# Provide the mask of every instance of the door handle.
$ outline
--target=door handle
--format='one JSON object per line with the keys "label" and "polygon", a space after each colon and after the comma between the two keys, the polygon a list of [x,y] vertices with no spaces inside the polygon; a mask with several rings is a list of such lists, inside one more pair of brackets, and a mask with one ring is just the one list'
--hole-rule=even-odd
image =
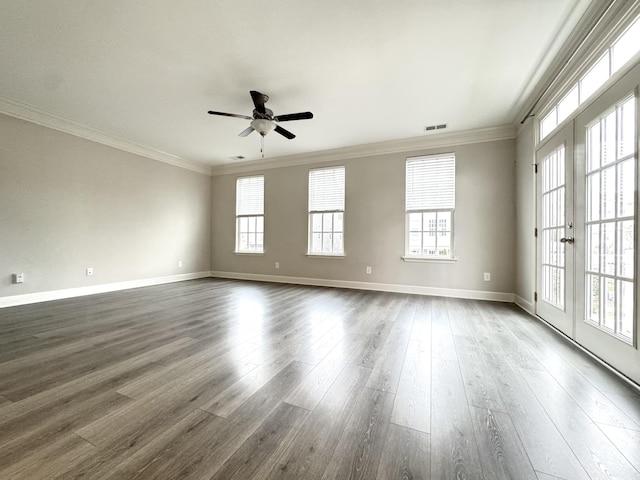
{"label": "door handle", "polygon": [[575,239],[572,237],[568,237],[564,238],[561,238],[560,241],[562,243],[566,243],[573,244]]}

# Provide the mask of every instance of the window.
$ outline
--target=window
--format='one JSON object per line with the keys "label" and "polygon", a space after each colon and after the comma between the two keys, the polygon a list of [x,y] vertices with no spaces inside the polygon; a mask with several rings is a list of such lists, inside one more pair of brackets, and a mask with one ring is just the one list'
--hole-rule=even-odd
{"label": "window", "polygon": [[610,64],[609,57],[609,52],[607,51],[585,75],[581,79],[579,83],[580,95],[580,99],[581,103],[590,97],[599,87],[603,85],[610,76],[609,65]]}
{"label": "window", "polygon": [[455,156],[450,154],[436,156],[420,157],[408,159],[406,163],[406,218],[405,253],[407,258],[420,258],[449,259],[453,258],[453,224],[455,204]]}
{"label": "window", "polygon": [[264,248],[264,176],[255,176],[238,178],[236,185],[236,253],[262,253]]}
{"label": "window", "polygon": [[613,45],[612,50],[612,69],[614,72],[618,70],[630,60],[640,49],[640,18],[638,18],[618,39]]}
{"label": "window", "polygon": [[573,84],[566,96],[556,104],[552,105],[548,112],[539,123],[539,132],[540,140],[544,139],[585,102],[616,72],[631,60],[640,50],[640,16],[607,48],[604,53],[577,82]]}
{"label": "window", "polygon": [[308,254],[313,255],[333,255],[340,256],[344,254],[344,231],[343,226],[345,199],[345,170],[344,166],[309,170],[309,241]]}

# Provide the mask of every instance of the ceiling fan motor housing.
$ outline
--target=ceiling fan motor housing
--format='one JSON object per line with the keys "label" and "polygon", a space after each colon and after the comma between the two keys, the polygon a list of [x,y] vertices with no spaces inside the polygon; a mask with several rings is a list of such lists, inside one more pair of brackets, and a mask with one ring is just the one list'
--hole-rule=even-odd
{"label": "ceiling fan motor housing", "polygon": [[275,122],[269,119],[257,118],[251,121],[251,127],[257,131],[260,135],[264,136],[271,131],[276,127]]}

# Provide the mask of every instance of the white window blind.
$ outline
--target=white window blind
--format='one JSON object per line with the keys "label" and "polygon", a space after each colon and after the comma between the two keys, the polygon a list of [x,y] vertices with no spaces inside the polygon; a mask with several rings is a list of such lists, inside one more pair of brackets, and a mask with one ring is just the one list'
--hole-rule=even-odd
{"label": "white window blind", "polygon": [[343,165],[339,167],[335,167],[309,170],[309,212],[335,211],[344,211],[345,199],[345,169]]}
{"label": "white window blind", "polygon": [[243,177],[237,179],[236,198],[236,215],[264,215],[264,176],[257,176],[255,177]]}
{"label": "white window blind", "polygon": [[410,211],[431,209],[436,210],[455,209],[455,157],[452,153],[447,155],[423,157],[407,160],[406,167],[406,210]]}

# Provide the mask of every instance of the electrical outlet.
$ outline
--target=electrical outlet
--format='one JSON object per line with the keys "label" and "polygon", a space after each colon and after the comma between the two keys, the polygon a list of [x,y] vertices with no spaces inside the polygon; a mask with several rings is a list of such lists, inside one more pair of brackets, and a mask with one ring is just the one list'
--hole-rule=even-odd
{"label": "electrical outlet", "polygon": [[88,267],[86,270],[86,275],[88,276],[92,276],[94,272],[92,267]]}
{"label": "electrical outlet", "polygon": [[280,264],[279,262],[275,262],[275,268],[278,269],[280,268]]}
{"label": "electrical outlet", "polygon": [[372,269],[371,266],[366,266],[366,274],[370,274],[372,273]]}
{"label": "electrical outlet", "polygon": [[184,267],[183,266],[183,264],[182,260],[179,260],[177,263],[177,267],[180,268]]}
{"label": "electrical outlet", "polygon": [[23,283],[24,281],[24,273],[16,273],[18,274],[13,274],[13,282],[14,284]]}
{"label": "electrical outlet", "polygon": [[489,282],[487,281],[491,281],[491,276],[490,272],[484,272],[484,281]]}

